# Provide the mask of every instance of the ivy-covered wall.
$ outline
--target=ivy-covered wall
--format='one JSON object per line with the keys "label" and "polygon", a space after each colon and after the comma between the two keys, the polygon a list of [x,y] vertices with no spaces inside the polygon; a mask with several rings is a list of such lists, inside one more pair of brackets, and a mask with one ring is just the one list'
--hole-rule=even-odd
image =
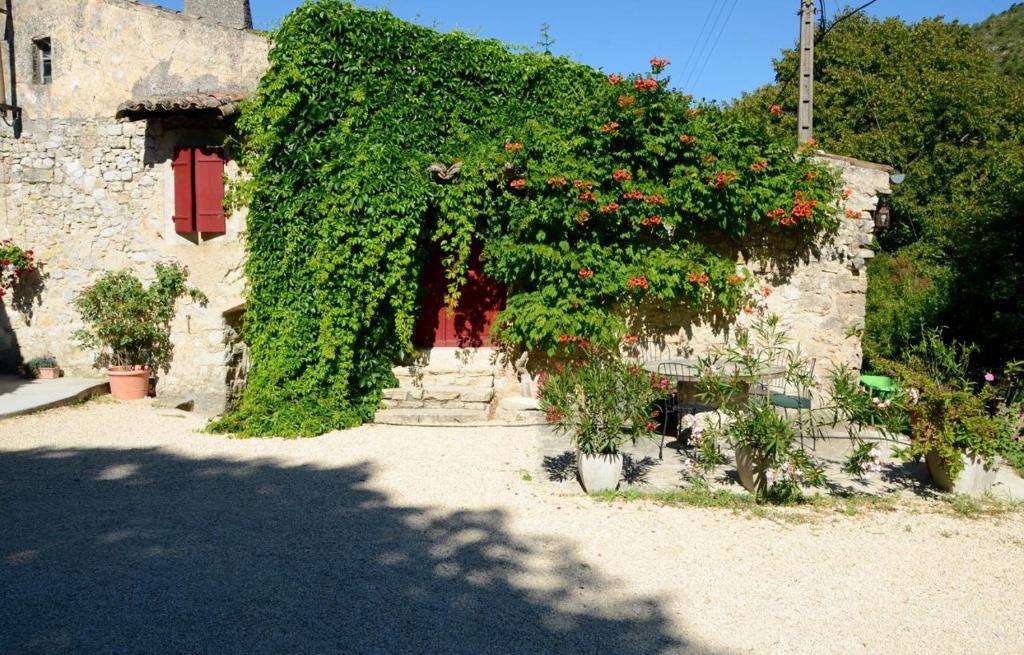
{"label": "ivy-covered wall", "polygon": [[[457,305],[472,241],[483,239],[486,271],[509,287],[508,306],[495,327],[503,347],[557,352],[579,337],[609,343],[630,333],[630,308],[653,302],[702,308],[725,315],[742,311],[752,302],[753,277],[736,264],[734,251],[706,246],[740,240],[754,228],[778,231],[800,243],[834,228],[838,183],[833,173],[753,125],[668,88],[665,60],[652,59],[650,73],[625,77],[604,74],[560,58],[530,52],[514,53],[504,44],[412,26],[384,12],[358,10],[338,0],[320,0],[299,7],[275,34],[269,69],[239,123],[240,141],[252,179],[236,197],[250,207],[247,235],[249,283],[245,331],[252,367],[240,407],[213,427],[245,434],[306,435],[357,424],[373,416],[394,361],[409,350],[426,242],[439,243],[448,273],[450,305]],[[462,168],[449,182],[427,170],[434,163]]]}

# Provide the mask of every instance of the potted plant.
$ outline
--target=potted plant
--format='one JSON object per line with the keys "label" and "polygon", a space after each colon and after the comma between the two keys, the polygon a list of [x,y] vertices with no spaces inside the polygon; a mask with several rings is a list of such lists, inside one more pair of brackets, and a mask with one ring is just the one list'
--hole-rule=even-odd
{"label": "potted plant", "polygon": [[36,263],[33,251],[29,249],[24,249],[17,245],[10,239],[2,239],[0,243],[0,298],[6,295],[19,281],[23,276],[36,270]]}
{"label": "potted plant", "polygon": [[55,379],[59,378],[61,374],[61,370],[57,363],[56,358],[48,354],[47,356],[37,357],[26,362],[23,366],[26,376],[30,378],[41,379]]}
{"label": "potted plant", "polygon": [[592,493],[617,489],[623,465],[620,449],[625,443],[651,437],[656,426],[652,419],[652,409],[668,384],[623,360],[617,349],[597,347],[582,341],[574,341],[571,347],[573,357],[569,363],[556,368],[555,372],[544,377],[539,392],[540,405],[556,431],[569,436],[572,446],[577,450],[577,468],[584,491]]}
{"label": "potted plant", "polygon": [[106,369],[112,395],[123,400],[140,399],[148,395],[150,375],[156,370],[169,368],[173,347],[170,337],[170,326],[178,299],[185,295],[203,303],[207,299],[200,291],[186,285],[187,269],[176,263],[155,265],[155,280],[147,287],[131,272],[126,270],[109,272],[79,293],[74,302],[86,326],[74,335],[83,347],[97,349],[96,364]]}
{"label": "potted plant", "polygon": [[909,390],[911,443],[899,453],[906,459],[924,459],[935,485],[945,491],[977,496],[986,493],[994,482],[997,475],[1002,446],[1000,417],[993,412],[994,388],[987,385],[980,387],[971,378],[970,358],[974,350],[972,346],[944,342],[937,330],[924,335],[922,341],[910,351],[905,363],[888,363]]}

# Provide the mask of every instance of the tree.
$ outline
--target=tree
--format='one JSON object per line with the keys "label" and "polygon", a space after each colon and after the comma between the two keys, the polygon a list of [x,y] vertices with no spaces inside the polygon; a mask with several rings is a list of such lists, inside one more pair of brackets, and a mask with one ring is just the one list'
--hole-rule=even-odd
{"label": "tree", "polygon": [[[869,356],[894,357],[925,327],[948,325],[948,336],[980,345],[979,364],[1024,357],[1024,338],[1019,326],[1024,318],[1024,268],[1018,255],[1024,242],[1024,84],[997,72],[992,54],[968,26],[935,19],[909,24],[894,18],[879,20],[859,15],[842,22],[817,44],[815,71],[815,137],[824,150],[890,164],[906,174],[906,181],[893,189],[894,228],[879,237],[883,253],[869,270],[869,312],[864,347]],[[775,63],[778,82],[746,95],[735,104],[735,110],[763,118],[770,104],[778,104],[788,111],[775,119],[775,128],[796,135],[797,88],[791,82],[798,68],[797,52],[788,50]]]}

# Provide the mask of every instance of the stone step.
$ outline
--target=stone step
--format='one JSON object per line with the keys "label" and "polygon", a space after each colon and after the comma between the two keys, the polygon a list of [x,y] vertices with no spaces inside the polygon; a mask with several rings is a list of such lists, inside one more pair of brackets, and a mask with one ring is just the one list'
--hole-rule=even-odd
{"label": "stone step", "polygon": [[547,423],[545,415],[540,409],[536,398],[529,398],[517,396],[503,398],[498,405],[496,415],[498,420],[508,424],[535,425],[542,425]]}
{"label": "stone step", "polygon": [[423,408],[428,410],[437,409],[446,409],[451,408],[480,410],[478,411],[489,412],[490,408],[490,402],[479,402],[455,400],[440,401],[412,400],[396,400],[386,399],[381,402],[382,407],[390,409],[399,408],[404,408],[408,409],[417,408]]}
{"label": "stone step", "polygon": [[442,373],[434,371],[429,371],[415,375],[396,375],[400,387],[406,388],[423,387],[449,387],[460,386],[489,388],[494,386],[495,376],[493,370],[485,373],[479,372],[465,373]]}
{"label": "stone step", "polygon": [[403,387],[384,389],[384,396],[386,400],[411,401],[453,401],[457,400],[469,402],[489,403],[493,398],[495,393],[494,387],[477,387],[438,385],[439,386]]}
{"label": "stone step", "polygon": [[453,408],[434,409],[428,410],[412,408],[394,408],[379,410],[376,414],[374,422],[379,424],[394,425],[436,425],[440,426],[449,425],[462,425],[483,423],[488,420],[488,412],[473,409]]}

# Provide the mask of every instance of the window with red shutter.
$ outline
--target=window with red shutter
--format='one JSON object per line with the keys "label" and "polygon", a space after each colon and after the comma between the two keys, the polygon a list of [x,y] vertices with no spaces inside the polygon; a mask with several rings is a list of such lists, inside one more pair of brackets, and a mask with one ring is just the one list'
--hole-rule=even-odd
{"label": "window with red shutter", "polygon": [[225,162],[222,149],[218,148],[197,148],[194,155],[195,205],[196,227],[198,232],[209,233],[222,233],[226,231],[226,222],[223,206],[225,189],[223,180]]}
{"label": "window with red shutter", "polygon": [[202,148],[178,147],[171,167],[174,173],[174,221],[176,233],[224,233],[226,229],[226,219],[223,207],[225,189],[223,180],[225,161],[222,149],[209,147]]}
{"label": "window with red shutter", "polygon": [[174,175],[174,221],[176,233],[190,233],[195,231],[194,195],[193,188],[193,148],[181,147],[176,149],[172,167]]}

